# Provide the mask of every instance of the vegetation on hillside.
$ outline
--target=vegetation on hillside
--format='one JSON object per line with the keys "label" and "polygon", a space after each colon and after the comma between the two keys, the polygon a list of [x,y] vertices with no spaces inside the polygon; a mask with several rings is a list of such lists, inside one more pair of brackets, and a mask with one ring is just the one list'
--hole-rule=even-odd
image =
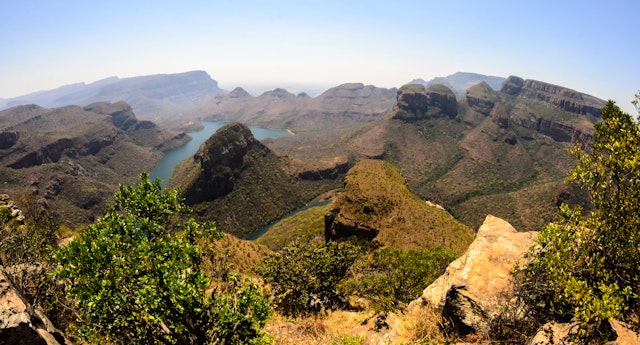
{"label": "vegetation on hillside", "polygon": [[615,318],[630,322],[638,329],[638,317],[640,313],[640,299],[637,288],[640,284],[640,181],[640,128],[630,115],[622,112],[613,102],[609,102],[602,111],[602,122],[596,125],[593,143],[588,151],[576,145],[572,151],[578,162],[577,166],[570,172],[569,179],[587,190],[594,210],[584,217],[580,208],[571,209],[564,204],[560,209],[561,220],[550,224],[541,231],[538,242],[529,255],[529,262],[517,271],[519,295],[525,301],[530,318],[540,323],[554,320],[564,322],[573,321],[578,323],[579,329],[575,335],[583,342],[596,343],[601,342],[600,326],[602,322]]}
{"label": "vegetation on hillside", "polygon": [[84,230],[80,238],[55,251],[54,256],[58,262],[57,277],[68,284],[68,295],[75,302],[81,322],[76,336],[90,341],[104,336],[111,342],[120,344],[212,344],[221,342],[229,344],[255,343],[263,339],[262,327],[270,312],[268,301],[263,298],[254,284],[242,281],[233,274],[219,278],[212,287],[210,278],[205,275],[202,268],[203,262],[200,245],[221,236],[212,223],[199,224],[191,219],[180,225],[178,216],[189,211],[178,196],[178,191],[161,189],[159,180],[149,182],[145,173],[141,175],[141,181],[137,186],[123,185],[115,195],[115,203],[106,214]]}
{"label": "vegetation on hillside", "polygon": [[337,195],[330,208],[337,213],[333,223],[340,223],[347,227],[365,226],[376,231],[375,241],[382,245],[402,249],[416,249],[439,246],[459,254],[463,253],[474,238],[474,233],[466,226],[455,219],[443,209],[429,205],[415,195],[407,188],[405,179],[392,164],[379,160],[362,160],[350,169],[345,179],[345,191]]}

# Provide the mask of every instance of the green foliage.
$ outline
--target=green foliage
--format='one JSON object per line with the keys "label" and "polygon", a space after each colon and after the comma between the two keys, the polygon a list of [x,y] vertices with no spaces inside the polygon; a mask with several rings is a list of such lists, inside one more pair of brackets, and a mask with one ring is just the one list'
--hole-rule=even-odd
{"label": "green foliage", "polygon": [[199,224],[192,220],[178,225],[178,216],[188,211],[175,191],[162,190],[159,179],[151,183],[145,174],[140,174],[141,182],[137,186],[123,185],[115,195],[115,206],[84,231],[80,240],[74,240],[66,247],[58,249],[54,254],[60,266],[56,271],[57,277],[68,282],[68,295],[75,301],[82,323],[76,335],[90,340],[95,336],[106,336],[110,342],[128,344],[207,344],[221,342],[239,344],[260,340],[263,335],[261,329],[269,315],[270,307],[253,284],[240,281],[235,275],[228,276],[226,284],[217,284],[209,293],[210,279],[204,275],[201,266],[203,261],[199,243],[219,238],[220,234],[211,223]]}
{"label": "green foliage", "polygon": [[549,318],[562,321],[577,320],[581,324],[580,336],[590,336],[595,324],[611,318],[629,319],[630,315],[638,311],[638,299],[637,288],[640,283],[640,152],[640,129],[631,116],[621,111],[613,102],[609,102],[602,111],[602,122],[597,124],[591,150],[587,151],[577,146],[571,151],[579,163],[570,173],[569,179],[587,190],[595,211],[583,218],[580,209],[572,210],[565,206],[560,209],[561,221],[549,224],[540,234],[537,247],[529,254],[530,262],[519,271],[520,282],[519,293],[526,300],[534,318],[548,320]]}
{"label": "green foliage", "polygon": [[353,263],[361,254],[361,248],[347,242],[307,243],[297,241],[292,243],[278,252],[265,257],[260,265],[256,270],[271,287],[277,309],[287,316],[297,316],[318,313],[328,309],[336,309],[346,304],[343,298],[336,290],[336,286],[343,278]]}
{"label": "green foliage", "polygon": [[345,289],[351,294],[366,297],[373,301],[376,307],[383,311],[389,311],[405,305],[419,296],[425,288],[444,272],[448,264],[456,258],[455,253],[438,247],[423,249],[402,250],[388,247],[375,251],[364,259],[357,262],[352,268],[353,277],[347,280],[344,285]]}

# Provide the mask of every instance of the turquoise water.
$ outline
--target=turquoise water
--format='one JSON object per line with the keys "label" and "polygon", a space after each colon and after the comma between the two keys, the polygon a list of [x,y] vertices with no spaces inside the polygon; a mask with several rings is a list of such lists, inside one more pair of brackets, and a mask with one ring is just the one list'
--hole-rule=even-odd
{"label": "turquoise water", "polygon": [[[196,153],[201,144],[217,131],[217,130],[230,122],[225,121],[218,121],[214,122],[202,122],[204,129],[196,132],[190,132],[191,140],[178,148],[165,152],[163,157],[156,166],[149,174],[150,181],[159,178],[163,181],[162,186],[170,178],[176,165],[183,160],[190,157]],[[275,138],[290,135],[289,131],[283,130],[276,130],[253,126],[248,126],[256,139],[261,140],[268,138]]]}

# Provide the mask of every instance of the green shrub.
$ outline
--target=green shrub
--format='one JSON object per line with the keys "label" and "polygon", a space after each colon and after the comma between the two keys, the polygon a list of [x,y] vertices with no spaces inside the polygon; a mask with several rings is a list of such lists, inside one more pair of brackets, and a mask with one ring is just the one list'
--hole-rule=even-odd
{"label": "green shrub", "polygon": [[352,275],[343,286],[348,293],[368,298],[373,302],[377,309],[384,311],[389,311],[405,305],[420,296],[425,288],[444,272],[448,264],[456,258],[455,253],[438,247],[423,249],[403,250],[387,247],[376,251],[356,263],[351,269]]}
{"label": "green shrub", "polygon": [[549,224],[539,235],[538,244],[529,255],[529,263],[516,272],[518,293],[527,303],[531,317],[540,322],[551,320],[565,321],[574,320],[579,322],[581,330],[575,335],[587,339],[597,336],[598,323],[613,318],[629,320],[638,312],[639,300],[637,289],[640,283],[640,129],[630,115],[623,113],[611,100],[602,111],[602,122],[597,124],[591,150],[585,150],[577,146],[571,151],[579,163],[570,173],[569,179],[588,190],[594,210],[588,216],[582,216],[580,209],[572,210],[565,206],[561,207],[561,221]]}
{"label": "green shrub", "polygon": [[271,312],[268,301],[262,297],[254,284],[240,281],[235,275],[229,275],[226,283],[214,286],[210,293],[210,279],[204,275],[201,266],[203,262],[199,246],[200,240],[220,238],[212,223],[199,224],[192,220],[178,225],[176,216],[189,211],[178,196],[178,192],[161,190],[160,180],[149,182],[145,173],[141,175],[141,183],[136,186],[121,186],[115,197],[116,205],[83,232],[81,240],[71,241],[67,247],[61,248],[54,253],[60,267],[56,271],[58,278],[68,282],[68,296],[76,302],[81,324],[76,335],[89,341],[106,337],[110,342],[120,344],[207,344],[220,343],[233,344],[256,343],[265,339],[261,328]]}
{"label": "green shrub", "polygon": [[256,270],[271,287],[276,307],[280,311],[287,316],[294,316],[316,314],[326,310],[338,309],[346,306],[346,302],[343,296],[336,291],[336,286],[345,276],[349,268],[361,254],[361,248],[347,242],[337,242],[319,243],[315,242],[305,243],[296,241],[281,250],[264,258],[262,262]]}

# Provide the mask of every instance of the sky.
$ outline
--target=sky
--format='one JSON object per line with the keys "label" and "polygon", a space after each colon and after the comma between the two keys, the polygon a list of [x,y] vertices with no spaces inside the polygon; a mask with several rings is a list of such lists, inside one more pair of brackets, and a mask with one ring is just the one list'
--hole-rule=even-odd
{"label": "sky", "polygon": [[513,75],[563,86],[607,100],[611,99],[628,112],[636,113],[630,103],[640,86],[640,45],[638,41],[639,0],[616,1],[524,0],[503,1],[421,0],[350,0],[299,1],[223,0],[112,0],[108,1],[66,0],[0,0],[0,99],[79,82],[89,83],[112,76],[125,77],[204,70],[225,89],[230,90],[237,86],[256,91],[284,87],[291,91],[320,90],[348,82],[360,82],[381,87],[398,87],[416,78],[427,80],[460,72],[470,72],[503,77]]}

